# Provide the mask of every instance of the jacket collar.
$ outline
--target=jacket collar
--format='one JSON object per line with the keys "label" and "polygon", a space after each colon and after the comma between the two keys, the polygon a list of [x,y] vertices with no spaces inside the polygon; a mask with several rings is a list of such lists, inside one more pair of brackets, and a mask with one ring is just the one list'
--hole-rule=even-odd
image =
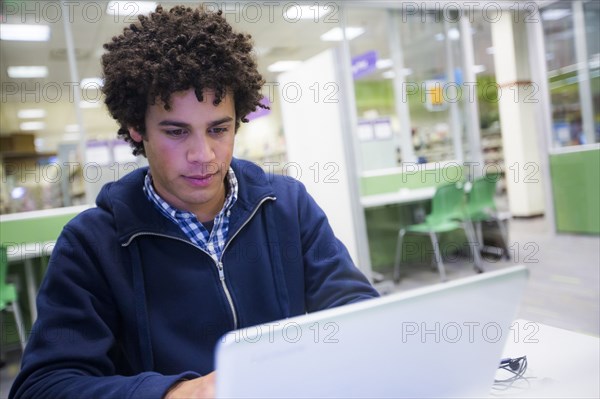
{"label": "jacket collar", "polygon": [[[144,179],[148,170],[147,166],[134,171],[117,181],[104,185],[96,201],[98,207],[112,214],[118,238],[121,244],[128,243],[135,234],[150,234],[167,235],[188,241],[188,239],[178,226],[159,212],[147,198],[143,190]],[[275,197],[270,178],[259,166],[247,161],[240,160],[233,158],[231,164],[239,183],[238,198],[231,211],[230,222],[230,238],[243,225],[265,198]]]}

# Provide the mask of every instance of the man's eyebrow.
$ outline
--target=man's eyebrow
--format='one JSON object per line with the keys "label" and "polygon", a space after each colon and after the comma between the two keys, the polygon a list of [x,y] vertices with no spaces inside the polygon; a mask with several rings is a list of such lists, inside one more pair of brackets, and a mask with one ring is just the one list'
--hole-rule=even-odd
{"label": "man's eyebrow", "polygon": [[210,127],[218,126],[219,125],[233,121],[233,118],[230,116],[228,116],[211,122],[207,125]]}
{"label": "man's eyebrow", "polygon": [[[173,120],[164,120],[158,123],[159,126],[172,126],[184,128],[188,128],[191,126],[189,123]],[[212,127],[216,126],[233,121],[233,119],[231,116],[227,116],[210,122],[208,123],[208,127]]]}
{"label": "man's eyebrow", "polygon": [[158,123],[159,126],[174,126],[184,128],[186,128],[190,126],[188,123],[171,120],[164,120]]}

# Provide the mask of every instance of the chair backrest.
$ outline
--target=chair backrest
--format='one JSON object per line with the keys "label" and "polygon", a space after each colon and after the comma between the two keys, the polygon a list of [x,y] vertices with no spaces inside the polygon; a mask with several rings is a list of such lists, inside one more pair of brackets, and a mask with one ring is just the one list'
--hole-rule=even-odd
{"label": "chair backrest", "polygon": [[492,173],[478,178],[473,181],[471,190],[470,191],[467,204],[468,213],[491,211],[495,211],[496,208],[494,200],[496,189],[496,183],[500,178],[500,174],[496,173]]}
{"label": "chair backrest", "polygon": [[462,219],[464,216],[464,193],[462,183],[449,183],[437,187],[433,198],[432,199],[432,211],[427,217],[427,221],[435,223],[450,220]]}

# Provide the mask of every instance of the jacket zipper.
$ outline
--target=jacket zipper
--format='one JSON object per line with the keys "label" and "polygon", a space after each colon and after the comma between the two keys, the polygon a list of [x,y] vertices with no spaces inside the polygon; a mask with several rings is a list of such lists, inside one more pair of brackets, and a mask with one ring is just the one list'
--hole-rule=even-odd
{"label": "jacket zipper", "polygon": [[229,245],[242,229],[246,226],[256,213],[263,203],[269,200],[275,200],[277,197],[265,197],[259,202],[250,215],[245,221],[227,241],[219,259],[217,266],[219,270],[219,274],[224,291],[233,315],[234,329],[237,329],[238,327],[237,313],[231,296],[229,290],[225,281],[225,275],[224,275],[222,259]]}
{"label": "jacket zipper", "polygon": [[235,233],[230,237],[225,246],[218,261],[215,261],[210,254],[200,247],[186,240],[176,237],[164,234],[149,232],[140,232],[131,236],[127,242],[122,244],[122,248],[128,246],[132,241],[135,238],[142,235],[150,235],[173,239],[189,244],[207,254],[213,261],[217,267],[221,284],[231,311],[233,316],[234,329],[238,329],[238,322],[236,310],[229,290],[225,280],[222,259],[226,250],[231,242],[245,226],[246,226],[256,213],[262,204],[268,200],[276,200],[276,197],[264,197],[254,209],[250,215]]}

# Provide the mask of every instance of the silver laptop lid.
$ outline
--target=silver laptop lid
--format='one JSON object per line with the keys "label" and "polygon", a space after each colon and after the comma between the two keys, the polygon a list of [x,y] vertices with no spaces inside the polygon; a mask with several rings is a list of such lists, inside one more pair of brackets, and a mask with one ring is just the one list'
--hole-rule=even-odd
{"label": "silver laptop lid", "polygon": [[516,266],[510,268],[336,308],[235,331],[224,336],[218,344],[216,354],[217,397],[287,398],[416,397],[484,397],[489,395],[505,342],[508,337],[528,275],[526,267]]}

